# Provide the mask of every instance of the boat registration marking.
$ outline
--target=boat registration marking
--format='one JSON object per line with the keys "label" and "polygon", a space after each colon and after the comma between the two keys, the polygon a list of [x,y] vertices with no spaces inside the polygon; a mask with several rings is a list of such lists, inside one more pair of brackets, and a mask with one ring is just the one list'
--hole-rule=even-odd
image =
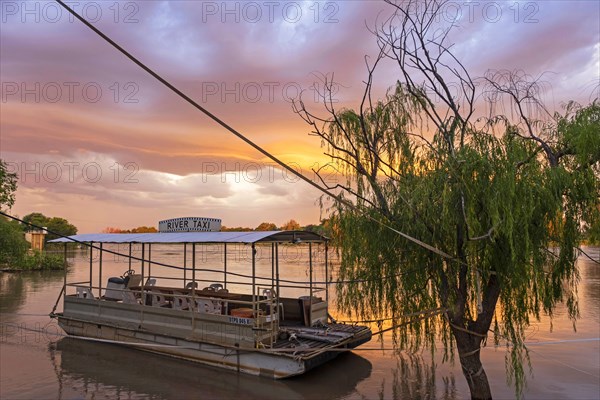
{"label": "boat registration marking", "polygon": [[238,324],[251,325],[252,323],[252,319],[248,318],[244,318],[232,316],[229,316],[229,322],[231,323]]}

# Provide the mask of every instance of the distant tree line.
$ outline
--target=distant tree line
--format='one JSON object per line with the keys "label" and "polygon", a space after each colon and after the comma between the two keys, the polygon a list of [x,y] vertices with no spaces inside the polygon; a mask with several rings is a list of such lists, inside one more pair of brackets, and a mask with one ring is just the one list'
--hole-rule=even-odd
{"label": "distant tree line", "polygon": [[[328,219],[321,220],[320,224],[311,224],[304,226],[300,225],[296,220],[291,219],[279,226],[271,222],[262,222],[255,228],[239,226],[233,227],[222,226],[221,231],[236,231],[240,232],[261,231],[276,231],[281,230],[285,231],[296,230],[301,230],[314,232],[326,236],[331,235],[332,231],[331,221]],[[151,226],[140,226],[136,228],[126,229],[115,227],[107,227],[102,230],[102,233],[155,233],[159,231],[156,228]]]}
{"label": "distant tree line", "polygon": [[232,227],[222,226],[221,231],[274,231],[281,230],[285,231],[296,230],[302,230],[314,232],[326,236],[330,236],[332,232],[332,225],[330,219],[325,219],[320,222],[320,224],[311,224],[304,226],[300,225],[296,220],[291,219],[278,227],[275,223],[269,222],[262,222],[255,228],[237,226],[239,227]]}
{"label": "distant tree line", "polygon": [[48,241],[61,237],[74,235],[78,232],[78,228],[65,219],[60,217],[48,217],[43,214],[38,212],[34,212],[26,215],[22,219],[24,222],[21,228],[26,232],[30,232],[38,229],[33,227],[30,224],[43,228],[45,228],[49,231],[45,238]]}
{"label": "distant tree line", "polygon": [[157,233],[158,231],[155,227],[145,226],[138,226],[140,227],[129,229],[124,229],[113,227],[107,227],[101,231],[104,233]]}

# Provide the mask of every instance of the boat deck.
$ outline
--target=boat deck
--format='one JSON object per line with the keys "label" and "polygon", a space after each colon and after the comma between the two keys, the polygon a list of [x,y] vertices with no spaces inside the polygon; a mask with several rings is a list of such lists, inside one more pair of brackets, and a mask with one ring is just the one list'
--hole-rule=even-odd
{"label": "boat deck", "polygon": [[327,324],[322,327],[308,327],[296,325],[285,325],[280,327],[280,330],[284,335],[275,342],[271,348],[284,351],[291,351],[295,354],[304,354],[322,350],[328,348],[353,348],[371,339],[371,332],[369,328],[364,326],[341,324],[335,324]]}

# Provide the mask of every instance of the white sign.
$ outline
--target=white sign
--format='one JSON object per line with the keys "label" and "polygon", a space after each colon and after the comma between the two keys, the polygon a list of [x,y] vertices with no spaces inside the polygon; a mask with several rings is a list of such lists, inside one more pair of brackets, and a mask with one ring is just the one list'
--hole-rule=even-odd
{"label": "white sign", "polygon": [[251,325],[253,321],[252,319],[248,318],[237,317],[233,316],[229,316],[228,320],[229,320],[230,323],[236,324]]}
{"label": "white sign", "polygon": [[175,218],[167,220],[159,221],[159,232],[163,233],[172,232],[202,232],[221,231],[221,220],[213,218],[193,217],[183,217],[181,218]]}

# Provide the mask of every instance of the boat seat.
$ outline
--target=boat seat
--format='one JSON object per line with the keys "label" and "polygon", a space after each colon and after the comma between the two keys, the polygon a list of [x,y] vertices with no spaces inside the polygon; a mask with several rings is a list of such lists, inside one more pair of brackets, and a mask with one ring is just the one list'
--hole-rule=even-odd
{"label": "boat seat", "polygon": [[196,282],[189,282],[185,285],[185,289],[193,289],[191,288],[197,289],[198,287],[198,283]]}
{"label": "boat seat", "polygon": [[124,279],[119,277],[112,277],[108,278],[108,280],[109,283],[113,283],[119,285],[124,285],[125,283]]}
{"label": "boat seat", "polygon": [[84,298],[95,299],[95,297],[91,291],[89,287],[79,286],[77,286],[76,289],[76,293],[78,298]]}
{"label": "boat seat", "polygon": [[136,287],[141,285],[142,277],[141,275],[137,274],[130,274],[132,275],[128,275],[126,279],[127,281],[127,288]]}

